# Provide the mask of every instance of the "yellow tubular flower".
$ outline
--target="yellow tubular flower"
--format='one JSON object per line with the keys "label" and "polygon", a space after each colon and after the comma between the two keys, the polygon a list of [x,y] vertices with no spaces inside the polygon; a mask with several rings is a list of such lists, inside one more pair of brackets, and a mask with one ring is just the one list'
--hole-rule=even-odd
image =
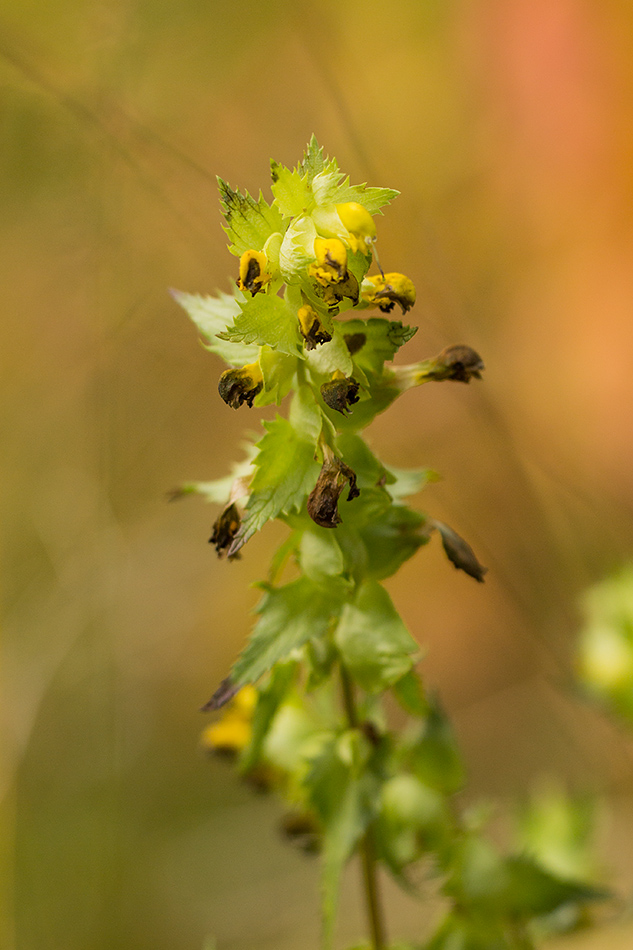
{"label": "yellow tubular flower", "polygon": [[308,273],[313,277],[323,286],[344,281],[347,277],[347,251],[343,243],[337,238],[326,239],[317,237],[314,242],[314,252],[317,260],[310,265]]}
{"label": "yellow tubular flower", "polygon": [[319,314],[307,303],[299,308],[297,314],[301,333],[305,341],[306,350],[311,350],[315,348],[317,344],[322,344],[328,342],[332,339],[331,334],[327,332],[323,326]]}
{"label": "yellow tubular flower", "polygon": [[252,734],[252,719],[258,696],[257,690],[253,686],[247,685],[239,690],[230,702],[225,713],[219,721],[206,727],[201,736],[201,745],[207,750],[212,752],[235,755],[243,750],[249,744]]}
{"label": "yellow tubular flower", "polygon": [[264,289],[265,284],[271,280],[271,274],[267,272],[267,267],[268,261],[266,255],[262,252],[250,249],[240,257],[239,275],[237,283],[238,287],[244,291],[249,291],[253,296]]}
{"label": "yellow tubular flower", "polygon": [[349,202],[336,205],[336,210],[344,226],[348,230],[350,247],[353,252],[360,250],[366,254],[371,253],[371,247],[376,238],[376,229],[374,221],[371,215],[364,206],[356,202]]}
{"label": "yellow tubular flower", "polygon": [[202,734],[201,739],[202,746],[208,751],[227,754],[236,754],[242,751],[250,740],[252,731],[250,722],[234,714],[227,714],[222,720],[206,727]]}
{"label": "yellow tubular flower", "polygon": [[403,314],[410,310],[415,303],[416,295],[415,288],[411,280],[403,274],[394,272],[381,275],[377,275],[365,278],[362,296],[369,304],[375,304],[384,312],[390,312],[398,302]]}

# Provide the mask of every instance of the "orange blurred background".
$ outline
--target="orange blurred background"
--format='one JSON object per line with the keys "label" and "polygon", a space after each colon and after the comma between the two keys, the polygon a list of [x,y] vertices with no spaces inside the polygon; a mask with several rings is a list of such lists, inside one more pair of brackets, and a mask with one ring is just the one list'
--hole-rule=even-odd
{"label": "orange blurred background", "polygon": [[[415,501],[468,538],[489,572],[483,587],[451,569],[436,541],[410,561],[388,587],[412,631],[428,651],[422,669],[456,723],[470,776],[469,795],[507,799],[550,774],[605,798],[611,818],[600,832],[604,858],[621,893],[633,887],[632,742],[575,694],[571,663],[581,591],[633,554],[633,210],[633,10],[626,0],[366,1],[322,4],[124,0],[101,2],[14,0],[0,12],[0,196],[0,263],[6,320],[2,359],[4,594],[3,909],[0,944],[11,950],[155,949],[294,950],[318,947],[316,866],[278,840],[276,802],[254,798],[222,763],[205,761],[197,746],[204,719],[197,711],[226,673],[250,628],[253,590],[283,529],[270,525],[235,564],[217,560],[207,541],[216,512],[195,499],[167,506],[165,493],[183,480],[219,478],[241,453],[240,439],[258,426],[255,411],[234,413],[216,395],[221,363],[199,346],[195,329],[167,294],[169,286],[202,294],[225,288],[236,267],[221,230],[215,174],[250,192],[268,189],[268,160],[295,164],[312,132],[354,181],[398,188],[402,194],[377,223],[382,264],[412,276],[419,293],[412,319],[421,328],[399,361],[419,360],[456,341],[471,344],[487,363],[484,383],[432,386],[408,393],[369,430],[373,448],[387,464],[433,467],[444,476]],[[428,911],[388,891],[394,936],[428,933]],[[353,873],[339,936],[349,942],[362,931]]]}

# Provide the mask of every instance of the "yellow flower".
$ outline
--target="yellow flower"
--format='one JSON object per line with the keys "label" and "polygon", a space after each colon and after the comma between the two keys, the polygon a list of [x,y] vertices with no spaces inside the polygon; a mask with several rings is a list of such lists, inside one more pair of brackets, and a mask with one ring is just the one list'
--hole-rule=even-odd
{"label": "yellow flower", "polygon": [[251,249],[241,255],[239,269],[239,276],[237,282],[238,287],[244,291],[249,291],[253,296],[257,293],[262,291],[266,283],[270,281],[272,276],[267,270],[268,260],[266,255],[262,252]]}
{"label": "yellow flower", "polygon": [[249,744],[252,734],[252,719],[258,696],[256,689],[252,686],[248,685],[239,690],[232,699],[227,707],[226,711],[220,720],[207,726],[201,736],[201,743],[204,749],[212,752],[235,755],[243,750]]}
{"label": "yellow flower", "polygon": [[319,315],[307,302],[304,306],[300,307],[297,313],[301,333],[306,343],[306,349],[311,350],[315,348],[317,344],[322,344],[330,341],[332,337],[323,326]]}
{"label": "yellow flower", "polygon": [[337,238],[324,238],[316,237],[314,243],[314,252],[317,260],[311,264],[308,272],[323,286],[344,281],[347,277],[347,251],[343,243]]}
{"label": "yellow flower", "polygon": [[397,302],[401,308],[404,315],[415,303],[416,295],[415,288],[411,280],[403,274],[394,272],[365,278],[363,283],[362,296],[368,303],[377,305],[384,312],[390,312]]}
{"label": "yellow flower", "polygon": [[342,223],[349,233],[349,245],[352,252],[359,250],[368,255],[376,238],[376,229],[374,221],[370,213],[360,204],[356,202],[348,202],[336,205],[336,210]]}

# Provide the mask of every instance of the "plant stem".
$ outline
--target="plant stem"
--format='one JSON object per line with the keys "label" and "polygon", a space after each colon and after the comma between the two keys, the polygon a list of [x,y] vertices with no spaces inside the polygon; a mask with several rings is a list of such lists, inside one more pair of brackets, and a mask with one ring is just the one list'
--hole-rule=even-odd
{"label": "plant stem", "polygon": [[[368,828],[359,843],[359,852],[362,868],[364,892],[371,935],[371,944],[372,950],[386,950],[385,930],[381,905],[379,896],[377,874],[377,863],[370,829]],[[344,706],[350,728],[357,728],[359,724],[354,696],[353,685],[346,669],[341,663],[340,670]]]}

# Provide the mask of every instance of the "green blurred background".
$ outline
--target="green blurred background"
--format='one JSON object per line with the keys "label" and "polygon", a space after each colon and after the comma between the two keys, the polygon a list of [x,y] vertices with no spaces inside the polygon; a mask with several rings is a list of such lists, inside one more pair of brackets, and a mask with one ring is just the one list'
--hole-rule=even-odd
{"label": "green blurred background", "polygon": [[[236,267],[220,229],[215,174],[251,191],[267,190],[269,157],[294,165],[312,132],[353,179],[403,192],[379,222],[379,247],[384,269],[407,272],[418,287],[417,334],[401,361],[421,359],[456,341],[474,345],[488,364],[484,382],[467,388],[448,384],[410,392],[370,429],[372,445],[387,463],[431,466],[445,477],[415,501],[466,536],[490,571],[483,587],[451,569],[436,542],[419,553],[388,586],[411,629],[428,650],[423,669],[456,723],[470,775],[469,795],[507,799],[547,774],[606,798],[610,819],[599,831],[602,854],[621,893],[633,888],[633,744],[628,736],[576,696],[571,663],[581,591],[632,555],[633,266],[633,11],[627,0],[431,0],[204,3],[199,0],[5,1],[0,12],[0,266],[5,310],[2,385],[4,559],[3,762],[0,776],[4,824],[0,946],[13,950],[182,950],[216,939],[219,950],[311,950],[318,946],[317,866],[280,842],[276,802],[252,796],[221,762],[206,760],[199,750],[200,707],[224,675],[248,632],[256,581],[282,531],[270,525],[236,563],[219,562],[207,542],[215,511],[194,498],[168,506],[165,492],[184,480],[222,476],[257,417],[232,411],[216,396],[220,363],[200,347],[194,327],[168,296],[169,286],[203,293],[225,288]],[[429,910],[388,890],[393,935],[421,935],[429,929]],[[339,938],[351,941],[361,930],[353,868]]]}

